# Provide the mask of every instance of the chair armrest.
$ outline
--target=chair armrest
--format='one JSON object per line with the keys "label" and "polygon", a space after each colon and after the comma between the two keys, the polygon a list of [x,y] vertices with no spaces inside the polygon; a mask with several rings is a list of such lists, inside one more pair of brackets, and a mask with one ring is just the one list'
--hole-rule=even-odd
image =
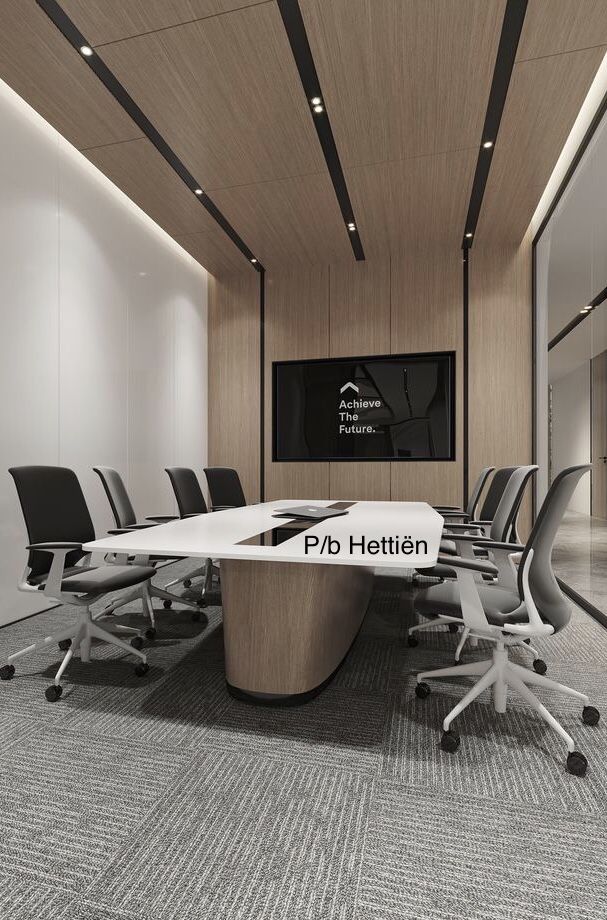
{"label": "chair armrest", "polygon": [[472,530],[480,530],[479,526],[471,522],[465,523],[453,523],[447,522],[445,526],[445,531],[460,531],[464,532]]}
{"label": "chair armrest", "polygon": [[450,535],[450,538],[455,542],[469,543],[481,545],[483,548],[487,548],[486,544],[489,542],[485,537],[467,533],[455,533]]}
{"label": "chair armrest", "polygon": [[432,506],[434,510],[443,511],[447,511],[463,513],[462,509],[458,506],[451,506],[438,504]]}
{"label": "chair armrest", "polygon": [[525,548],[523,545],[515,543],[499,542],[488,539],[482,539],[477,542],[482,544],[483,548],[493,550],[504,550],[513,554],[522,552]]}
{"label": "chair armrest", "polygon": [[155,515],[153,516],[146,516],[146,520],[159,523],[163,523],[172,521],[179,520],[179,515]]}
{"label": "chair armrest", "polygon": [[201,516],[203,512],[196,512],[194,513],[188,513],[183,515],[181,519],[187,519]]}
{"label": "chair armrest", "polygon": [[472,559],[465,559],[461,557],[438,554],[438,563],[455,569],[459,568],[464,570],[468,570],[488,575],[497,575],[498,571],[497,567],[489,562]]}
{"label": "chair armrest", "polygon": [[229,510],[237,507],[238,506],[226,505],[221,505],[219,506],[211,506],[211,511],[213,512],[225,510]]}
{"label": "chair armrest", "polygon": [[469,515],[465,512],[460,510],[454,509],[450,509],[443,507],[437,506],[433,506],[433,509],[443,516],[451,518],[451,517],[455,518],[468,519]]}
{"label": "chair armrest", "polygon": [[43,590],[44,595],[56,600],[62,600],[62,589],[63,575],[65,567],[65,561],[68,554],[73,551],[82,549],[82,544],[75,542],[59,541],[57,542],[47,542],[31,544],[26,549],[44,552],[50,552],[53,556],[51,566]]}
{"label": "chair armrest", "polygon": [[134,528],[126,527],[128,528],[114,528],[107,531],[108,535],[121,535],[133,532]]}

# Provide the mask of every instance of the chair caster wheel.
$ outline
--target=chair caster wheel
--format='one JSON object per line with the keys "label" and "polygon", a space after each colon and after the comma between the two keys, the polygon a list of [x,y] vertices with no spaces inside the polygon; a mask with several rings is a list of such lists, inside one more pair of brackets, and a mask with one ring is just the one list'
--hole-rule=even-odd
{"label": "chair caster wheel", "polygon": [[145,675],[149,670],[149,664],[146,662],[141,662],[135,666],[134,670],[136,675],[140,677]]}
{"label": "chair caster wheel", "polygon": [[582,718],[584,723],[588,725],[594,726],[599,722],[600,716],[599,710],[592,706],[584,706],[582,713]]}
{"label": "chair caster wheel", "polygon": [[148,640],[153,641],[156,637],[156,629],[154,628],[150,628],[145,631],[145,636]]}
{"label": "chair caster wheel", "polygon": [[416,684],[415,689],[415,693],[418,698],[424,699],[430,694],[431,690],[430,686],[425,682],[421,682]]}
{"label": "chair caster wheel", "polygon": [[441,739],[440,746],[442,750],[451,753],[453,753],[457,751],[460,745],[460,736],[455,730],[451,729],[443,732]]}
{"label": "chair caster wheel", "polygon": [[448,626],[448,631],[451,633],[457,633],[459,628],[458,624],[454,623],[449,623]]}
{"label": "chair caster wheel", "polygon": [[183,583],[184,587],[186,588],[190,588],[192,583],[191,579],[185,579]]}
{"label": "chair caster wheel", "polygon": [[414,634],[410,634],[407,638],[407,642],[409,647],[417,647],[419,644],[419,640]]}
{"label": "chair caster wheel", "polygon": [[68,651],[72,644],[72,640],[70,639],[66,639],[58,642],[58,646],[61,651]]}
{"label": "chair caster wheel", "polygon": [[536,673],[542,675],[546,673],[547,669],[547,664],[541,659],[535,659],[533,662],[533,667]]}
{"label": "chair caster wheel", "polygon": [[46,689],[45,694],[47,701],[51,702],[55,702],[59,700],[62,695],[63,689],[61,685],[52,685]]}
{"label": "chair caster wheel", "polygon": [[588,766],[588,762],[585,756],[581,752],[576,751],[569,753],[566,764],[567,768],[567,771],[576,776],[584,776]]}
{"label": "chair caster wheel", "polygon": [[11,680],[15,673],[15,667],[11,664],[0,667],[0,680]]}
{"label": "chair caster wheel", "polygon": [[163,602],[163,608],[165,609],[169,609],[172,607],[172,603],[174,603],[170,600],[166,599]]}
{"label": "chair caster wheel", "polygon": [[139,651],[143,647],[144,643],[142,636],[135,636],[130,642],[131,646]]}

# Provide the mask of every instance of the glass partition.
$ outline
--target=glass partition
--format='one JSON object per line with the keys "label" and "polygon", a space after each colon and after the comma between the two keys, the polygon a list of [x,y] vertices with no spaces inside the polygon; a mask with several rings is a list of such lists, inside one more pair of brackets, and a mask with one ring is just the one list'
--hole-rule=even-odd
{"label": "glass partition", "polygon": [[574,464],[592,463],[592,472],[581,480],[569,505],[557,539],[554,555],[555,571],[566,585],[603,613],[607,613],[607,301],[599,303],[607,286],[607,117],[602,120],[541,235],[535,240],[536,404],[536,455],[540,469],[536,490],[538,507],[554,477],[563,469]]}

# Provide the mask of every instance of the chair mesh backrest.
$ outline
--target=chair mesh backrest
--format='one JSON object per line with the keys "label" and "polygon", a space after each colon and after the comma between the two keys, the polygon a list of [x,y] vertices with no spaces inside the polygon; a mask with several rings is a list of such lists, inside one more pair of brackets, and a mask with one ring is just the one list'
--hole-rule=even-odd
{"label": "chair mesh backrest", "polygon": [[518,467],[506,467],[497,470],[494,475],[488,489],[477,520],[489,521],[493,521],[504,490],[511,476]]}
{"label": "chair mesh backrest", "polygon": [[539,468],[535,465],[517,467],[508,479],[490,528],[490,539],[500,542],[510,542],[512,527],[517,515],[528,482]]}
{"label": "chair mesh backrest", "polygon": [[193,469],[176,467],[165,469],[170,479],[178,505],[179,513],[182,518],[187,515],[207,512],[207,506],[196,474]]}
{"label": "chair mesh backrest", "polygon": [[[46,466],[24,466],[8,469],[14,479],[26,526],[29,543],[54,542],[70,542],[85,543],[95,539],[94,528],[79,481],[73,471],[66,468]],[[28,562],[33,577],[48,574],[52,561],[52,554],[38,551],[30,551]],[[84,554],[80,551],[73,551],[66,556],[66,566],[73,566]]]}
{"label": "chair mesh backrest", "polygon": [[556,534],[574,491],[581,477],[592,468],[588,464],[568,468],[559,473],[553,482],[543,502],[527,543],[519,566],[518,583],[519,593],[522,600],[523,594],[522,574],[524,565],[530,549],[534,551],[529,574],[529,585],[534,602],[542,618],[553,626],[556,632],[568,623],[571,615],[571,609],[559,586],[552,568],[551,557]]}
{"label": "chair mesh backrest", "polygon": [[466,512],[471,519],[475,518],[476,509],[483,489],[490,474],[494,471],[495,467],[488,467],[481,470],[471,493],[466,510]]}
{"label": "chair mesh backrest", "polygon": [[115,469],[104,467],[93,467],[94,471],[99,475],[114,516],[116,527],[122,528],[137,524],[136,516],[121,476]]}
{"label": "chair mesh backrest", "polygon": [[205,468],[205,472],[212,506],[217,507],[221,506],[242,507],[247,504],[238,473],[235,469],[215,467],[213,468]]}

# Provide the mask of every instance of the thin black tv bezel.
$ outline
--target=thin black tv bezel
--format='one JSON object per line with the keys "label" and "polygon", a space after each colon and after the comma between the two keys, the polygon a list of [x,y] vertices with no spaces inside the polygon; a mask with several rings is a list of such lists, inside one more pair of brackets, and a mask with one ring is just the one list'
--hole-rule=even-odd
{"label": "thin black tv bezel", "polygon": [[[456,462],[456,350],[442,351],[372,355],[309,359],[293,359],[272,362],[272,463],[303,463],[350,462],[367,463],[388,462],[401,463],[422,462],[426,463],[443,462]],[[300,457],[278,458],[276,447],[276,436],[277,368],[290,365],[331,364],[389,360],[410,359],[414,358],[445,358],[449,359],[450,409],[451,429],[449,433],[449,455],[444,457],[338,457],[327,456],[322,458]]]}

